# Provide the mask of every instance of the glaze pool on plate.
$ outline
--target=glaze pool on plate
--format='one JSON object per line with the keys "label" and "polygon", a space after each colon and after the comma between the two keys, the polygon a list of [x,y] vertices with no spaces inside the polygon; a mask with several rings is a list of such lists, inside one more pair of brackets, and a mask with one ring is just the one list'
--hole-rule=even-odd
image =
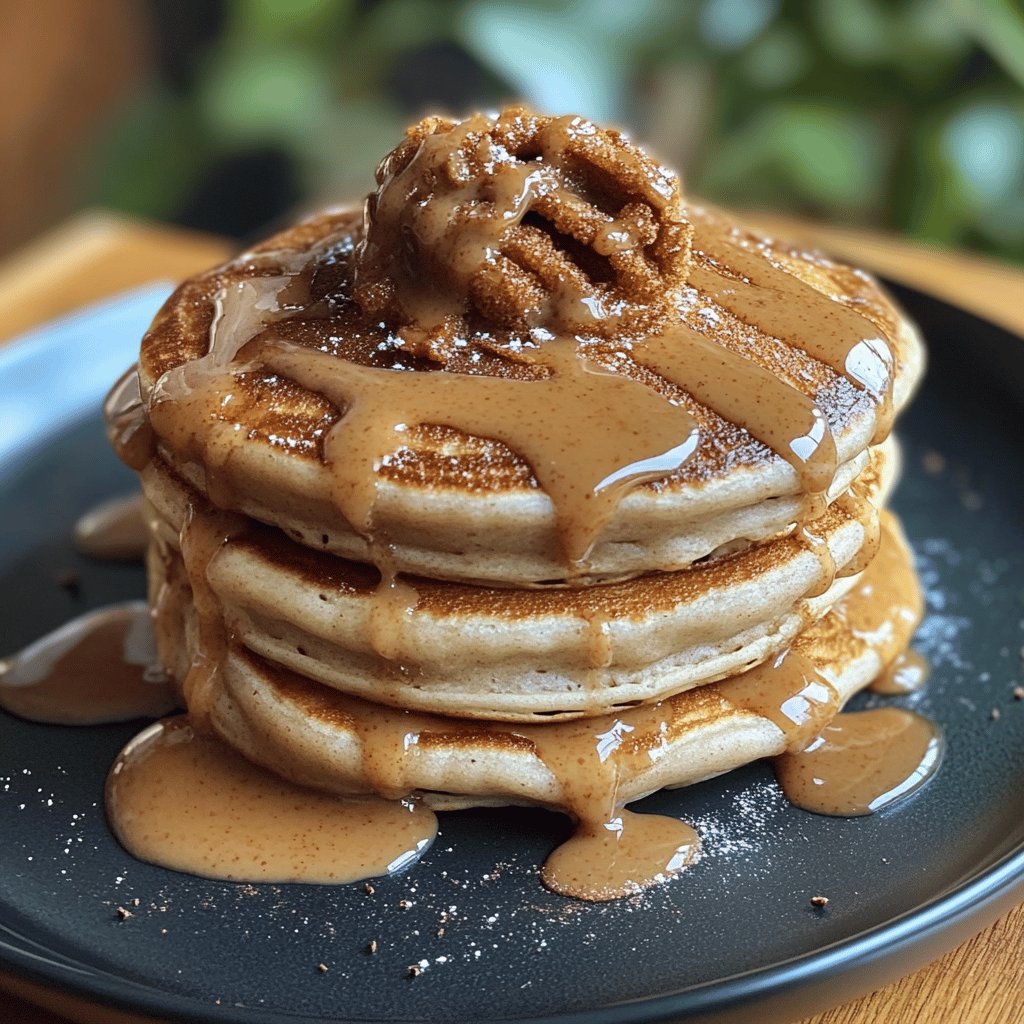
{"label": "glaze pool on plate", "polygon": [[[728,1019],[737,1000],[757,997],[762,1020],[772,1005],[782,1020],[875,986],[979,928],[1019,889],[1024,872],[1024,792],[1016,777],[1024,752],[1024,703],[1012,699],[1024,638],[1024,462],[1015,427],[1024,419],[1024,346],[1004,332],[911,292],[900,296],[921,321],[932,348],[930,377],[900,428],[907,468],[895,501],[917,553],[930,604],[917,644],[933,661],[926,690],[906,698],[859,697],[858,706],[902,705],[934,717],[946,732],[948,752],[938,778],[908,801],[868,819],[821,819],[785,803],[767,767],[759,764],[685,791],[658,794],[639,807],[691,819],[704,837],[705,858],[671,885],[613,904],[581,904],[549,894],[536,877],[540,863],[570,829],[559,815],[523,810],[474,811],[442,816],[440,839],[409,873],[364,887],[242,886],[187,877],[133,861],[113,841],[102,814],[102,784],[107,767],[136,724],[78,729],[36,725],[0,715],[0,964],[19,973],[146,1011],[196,1020],[441,1020],[534,1019],[576,1013],[595,1020]],[[107,451],[98,417],[66,427],[31,456],[0,470],[0,633],[3,651],[14,650],[84,609],[143,593],[138,567],[87,562],[73,553],[70,528],[82,510],[133,485],[132,475]],[[54,577],[71,567],[80,575],[79,593],[60,588]],[[51,381],[39,379],[39,399],[62,413]],[[824,911],[809,906],[815,893],[830,897]],[[0,394],[8,386],[0,352]]]}

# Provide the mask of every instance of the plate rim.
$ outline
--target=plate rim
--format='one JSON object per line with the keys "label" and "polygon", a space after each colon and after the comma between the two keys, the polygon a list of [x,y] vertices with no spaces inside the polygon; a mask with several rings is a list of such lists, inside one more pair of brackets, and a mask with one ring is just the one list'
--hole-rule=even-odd
{"label": "plate rim", "polygon": [[[801,955],[744,972],[670,992],[593,1008],[527,1017],[499,1017],[464,1019],[463,1024],[594,1024],[654,1024],[661,1021],[693,1019],[695,1014],[751,1005],[766,1006],[767,1000],[784,996],[813,979],[827,976],[834,978],[863,969],[884,953],[891,964],[902,946],[935,929],[948,936],[951,924],[964,923],[980,931],[1024,890],[1024,839],[992,864],[919,905],[859,933]],[[59,974],[61,991],[119,1009],[201,1024],[406,1024],[423,1018],[367,1018],[309,1016],[243,1005],[212,1005],[194,997],[171,992],[69,959],[65,964],[11,945],[3,934],[10,932],[5,926],[0,933],[0,966],[35,982],[52,983]],[[902,959],[887,976],[894,978],[909,974]],[[952,948],[961,941],[959,935],[943,947]]]}

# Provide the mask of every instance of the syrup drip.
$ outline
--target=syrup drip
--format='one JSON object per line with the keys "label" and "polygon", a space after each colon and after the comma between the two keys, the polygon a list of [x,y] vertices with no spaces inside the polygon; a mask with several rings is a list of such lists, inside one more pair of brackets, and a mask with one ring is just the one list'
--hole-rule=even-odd
{"label": "syrup drip", "polygon": [[294,274],[276,275],[240,280],[221,289],[215,300],[214,316],[211,322],[207,357],[203,357],[209,365],[221,369],[228,367],[235,361],[241,348],[250,340],[274,323],[287,317],[302,313],[308,315],[304,307],[309,301],[308,283],[310,263],[306,272],[298,271]]}
{"label": "syrup drip", "polygon": [[912,712],[898,708],[882,708],[838,715],[811,744],[801,751],[782,755],[774,760],[775,771],[787,799],[796,806],[820,814],[838,816],[857,816],[869,814],[915,792],[935,773],[941,761],[943,742],[933,723]]}
{"label": "syrup drip", "polygon": [[[884,509],[880,514],[880,543],[875,557],[865,571],[864,577],[843,600],[837,610],[845,626],[856,640],[877,651],[882,666],[890,663],[907,647],[907,642],[920,621],[923,613],[923,599],[916,575],[891,535],[893,515]],[[883,604],[890,610],[888,616],[879,616],[876,609]]]}
{"label": "syrup drip", "polygon": [[[791,647],[776,658],[734,678],[713,685],[716,691],[734,706],[756,713],[772,722],[782,732],[787,752],[794,753],[806,749],[839,710],[841,698],[831,683],[814,666],[814,642],[800,636]],[[920,587],[905,550],[895,537],[892,513],[882,513],[881,548],[860,582],[829,614],[822,628],[832,624],[866,649],[875,652],[881,664],[888,664],[904,649],[920,619],[923,605]]]}
{"label": "syrup drip", "polygon": [[923,687],[928,678],[930,666],[926,658],[915,650],[909,649],[897,655],[870,685],[870,691],[884,695],[902,695],[915,692]]}
{"label": "syrup drip", "polygon": [[634,358],[666,379],[684,388],[698,401],[725,419],[739,426],[776,452],[797,471],[803,489],[813,493],[825,492],[836,473],[836,448],[827,420],[814,401],[769,371],[681,323],[670,328],[663,335],[635,343],[632,350]]}
{"label": "syrup drip", "polygon": [[791,274],[774,266],[761,251],[744,247],[724,232],[698,220],[693,246],[698,256],[691,269],[690,284],[747,323],[762,328],[785,343],[802,350],[871,394],[880,404],[872,443],[878,443],[888,435],[893,420],[892,397],[893,354],[887,341],[871,321]]}
{"label": "syrup drip", "polygon": [[155,447],[153,430],[148,418],[146,408],[141,397],[139,377],[137,367],[133,365],[116,382],[105,400],[103,409],[108,439],[121,461],[137,471],[143,470],[152,457]]}
{"label": "syrup drip", "polygon": [[832,585],[837,575],[836,564],[827,539],[814,532],[807,524],[798,528],[796,535],[802,546],[819,560],[820,572],[819,578],[806,593],[805,597],[816,597],[825,593]]}
{"label": "syrup drip", "polygon": [[756,667],[736,677],[714,685],[721,696],[734,706],[758,715],[772,722],[784,736],[787,751],[803,749],[817,735],[838,710],[840,697],[834,687],[819,673],[810,659],[801,653],[795,644],[773,660]]}
{"label": "syrup drip", "polygon": [[592,669],[599,669],[606,668],[612,665],[614,658],[614,645],[611,633],[611,624],[606,613],[595,610],[585,616],[586,624],[586,652],[587,666]]}
{"label": "syrup drip", "polygon": [[635,893],[673,877],[699,857],[700,841],[690,825],[664,815],[641,815],[622,809],[618,785],[623,770],[644,770],[667,752],[669,725],[664,707],[659,704],[629,710],[621,715],[517,728],[515,733],[530,740],[543,763],[560,785],[562,806],[578,823],[572,838],[553,852],[541,869],[544,885],[564,895],[593,900],[608,900]]}
{"label": "syrup drip", "polygon": [[497,438],[525,458],[554,506],[565,555],[570,564],[580,565],[622,496],[641,482],[663,477],[681,465],[697,447],[697,427],[688,413],[638,382],[616,375],[587,360],[569,340],[546,343],[541,359],[551,374],[539,380],[512,380],[444,372],[416,373],[359,366],[320,352],[280,342],[263,352],[267,367],[326,397],[345,412],[324,441],[324,457],[332,475],[334,501],[351,524],[365,535],[372,534],[372,516],[376,490],[376,470],[384,457],[401,446],[410,427],[420,424],[449,424],[476,436]]}
{"label": "syrup drip", "polygon": [[375,590],[367,621],[367,637],[374,652],[384,659],[396,661],[405,643],[406,628],[418,604],[419,596],[414,586],[391,570],[383,573],[381,580]]}
{"label": "syrup drip", "polygon": [[74,541],[77,549],[84,555],[97,559],[120,561],[138,561],[144,557],[149,541],[149,530],[144,514],[142,496],[136,494],[105,502],[90,510],[77,521],[74,528]]}
{"label": "syrup drip", "polygon": [[432,842],[438,829],[435,815],[420,804],[374,799],[343,799],[297,786],[256,766],[213,737],[195,731],[183,716],[156,722],[133,739],[118,756],[107,779],[106,810],[119,841],[136,858],[172,869],[206,877],[249,882],[338,884],[399,872],[415,863]]}
{"label": "syrup drip", "polygon": [[616,817],[599,825],[583,827],[549,856],[542,867],[541,878],[546,887],[564,896],[592,901],[604,901],[632,895],[652,886],[666,882],[697,860],[700,852],[700,838],[688,823],[661,815],[641,814],[622,809]]}
{"label": "syrup drip", "polygon": [[841,577],[848,577],[864,571],[872,562],[878,553],[881,543],[881,532],[880,519],[871,501],[861,492],[862,484],[858,481],[838,500],[841,509],[860,522],[864,530],[864,538],[858,551],[850,561],[845,564],[837,574]]}
{"label": "syrup drip", "polygon": [[217,690],[217,681],[229,640],[219,600],[209,582],[208,574],[212,562],[231,539],[245,534],[248,525],[242,517],[222,512],[201,512],[191,507],[180,535],[181,553],[191,587],[198,625],[198,644],[186,677],[182,682],[182,690],[192,723],[200,728],[208,729],[210,714]]}
{"label": "syrup drip", "polygon": [[112,606],[80,616],[40,639],[13,657],[0,661],[0,707],[28,720],[65,725],[91,725],[164,715],[180,705],[169,679],[157,664],[149,607],[142,601]]}

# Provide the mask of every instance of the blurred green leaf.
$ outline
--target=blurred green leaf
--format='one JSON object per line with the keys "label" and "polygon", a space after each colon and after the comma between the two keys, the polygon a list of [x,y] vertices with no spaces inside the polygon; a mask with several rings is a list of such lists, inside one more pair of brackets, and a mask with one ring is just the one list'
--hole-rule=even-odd
{"label": "blurred green leaf", "polygon": [[244,46],[236,44],[225,50],[211,66],[203,82],[202,109],[211,127],[226,146],[272,142],[288,144],[297,137],[315,130],[332,106],[332,97],[323,70],[297,45],[262,43]]}
{"label": "blurred green leaf", "polygon": [[352,28],[344,42],[344,48],[351,57],[357,58],[364,71],[379,74],[387,70],[388,62],[397,59],[402,52],[428,43],[451,39],[455,35],[460,14],[458,5],[444,0],[390,0],[390,2],[374,4]]}
{"label": "blurred green leaf", "polygon": [[968,16],[968,24],[972,27],[974,36],[1020,85],[1024,85],[1024,9],[1018,0],[976,0]]}
{"label": "blurred green leaf", "polygon": [[[795,191],[811,204],[859,209],[869,205],[877,198],[882,178],[885,149],[880,128],[858,110],[816,102],[783,102],[763,110],[711,155],[703,179],[714,191],[727,193],[730,200],[744,205],[772,199],[779,191]],[[751,181],[760,183],[756,189],[750,189]]]}
{"label": "blurred green leaf", "polygon": [[982,235],[983,240],[1002,248],[1007,254],[1015,254],[1019,257],[1024,255],[1024,194],[1018,194],[1008,201],[992,207],[979,215],[977,225]]}
{"label": "blurred green leaf", "polygon": [[96,156],[87,170],[95,203],[119,209],[140,216],[157,219],[171,219],[185,193],[203,170],[195,155],[206,150],[201,125],[192,108],[153,83],[133,96],[112,129],[105,146]]}
{"label": "blurred green leaf", "polygon": [[348,20],[356,5],[355,0],[267,0],[234,0],[229,7],[231,14],[231,30],[236,34],[263,41],[289,40],[311,40],[329,38],[333,28]]}
{"label": "blurred green leaf", "polygon": [[771,89],[782,88],[793,84],[804,74],[810,64],[811,57],[807,43],[798,30],[786,25],[779,25],[773,27],[754,43],[743,58],[743,68],[750,81],[761,88]]}
{"label": "blurred green leaf", "polygon": [[[129,101],[94,163],[91,191],[93,200],[151,216],[173,217],[201,181],[224,161],[251,151],[275,150],[313,202],[365,195],[377,160],[397,142],[414,106],[418,74],[455,57],[445,89],[425,77],[422,102],[456,103],[464,110],[516,94],[543,110],[579,112],[600,121],[622,122],[683,172],[688,186],[716,201],[746,206],[763,203],[833,219],[856,217],[953,244],[977,244],[1024,259],[1024,8],[1019,0],[476,0],[223,0],[228,15],[220,35],[204,41],[195,91],[183,94],[150,83]],[[460,101],[457,74],[470,68],[474,84]]]}
{"label": "blurred green leaf", "polygon": [[887,57],[893,44],[893,4],[884,4],[874,0],[816,0],[815,15],[819,31],[827,46],[839,57],[856,64],[868,64],[880,61]]}

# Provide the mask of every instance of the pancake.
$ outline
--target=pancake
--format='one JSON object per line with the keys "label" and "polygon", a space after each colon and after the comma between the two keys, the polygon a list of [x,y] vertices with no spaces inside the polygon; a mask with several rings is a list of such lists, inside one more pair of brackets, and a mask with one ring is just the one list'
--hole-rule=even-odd
{"label": "pancake", "polygon": [[[892,440],[873,450],[870,487],[858,501],[839,500],[804,531],[689,568],[585,588],[517,589],[474,586],[417,577],[399,577],[398,588],[381,588],[379,574],[369,567],[309,551],[271,529],[226,525],[230,538],[205,565],[193,561],[188,574],[200,574],[213,592],[231,633],[259,655],[334,688],[388,705],[465,717],[493,717],[511,721],[602,714],[616,707],[653,700],[739,672],[774,655],[823,614],[854,584],[853,572],[869,558],[877,525],[874,504],[883,502],[896,476],[897,461]],[[188,515],[210,522],[215,513],[203,513],[201,500],[157,462],[142,472],[144,490],[156,513],[163,555],[151,560],[151,577],[172,571]]]}
{"label": "pancake", "polygon": [[[271,663],[234,642],[226,650],[209,703],[210,723],[225,740],[252,760],[302,784],[339,793],[376,793],[391,798],[414,794],[440,810],[481,804],[530,803],[579,813],[565,794],[556,751],[580,752],[598,787],[614,768],[618,804],[628,803],[660,788],[689,785],[761,758],[800,748],[826,725],[852,695],[871,681],[904,648],[921,615],[921,595],[898,523],[887,513],[881,553],[842,602],[794,641],[786,658],[801,664],[766,665],[729,680],[693,689],[660,702],[593,719],[525,725],[488,721],[469,721],[390,709],[339,693]],[[194,651],[197,633],[186,588],[173,588],[181,649]],[[621,745],[602,748],[594,740],[617,732],[627,738]]]}
{"label": "pancake", "polygon": [[[806,780],[807,758],[847,701],[902,651],[921,613],[920,592],[898,524],[883,508],[900,470],[892,426],[924,368],[918,333],[869,276],[743,228],[725,213],[683,199],[678,179],[617,133],[575,117],[546,118],[517,107],[464,120],[423,119],[382,162],[363,210],[325,211],[178,288],[143,339],[138,367],[116,384],[106,406],[111,442],[141,477],[150,542],[147,565],[158,652],[188,708],[189,736],[217,735],[245,757],[296,783],[343,795],[415,801],[438,809],[521,802],[567,811],[579,827],[541,872],[555,892],[609,899],[670,878],[698,855],[699,838],[678,820],[625,812],[623,805],[660,788],[686,786],[764,757],[788,756],[787,778]],[[873,777],[895,793],[934,769],[940,745],[930,724],[899,712],[889,742],[908,748]],[[861,770],[875,719],[860,719],[842,780]],[[870,806],[873,782],[836,808]]]}
{"label": "pancake", "polygon": [[[565,580],[598,581],[685,567],[726,547],[771,539],[816,516],[846,490],[864,467],[868,445],[882,440],[920,375],[924,357],[916,332],[871,277],[742,228],[720,212],[683,201],[675,184],[651,217],[687,236],[676,259],[686,283],[671,290],[671,303],[609,332],[610,315],[574,327],[588,363],[616,379],[624,407],[652,427],[657,415],[642,399],[652,393],[693,425],[690,448],[666,469],[646,471],[583,531],[542,471],[543,459],[526,457],[515,443],[519,416],[503,429],[493,414],[478,431],[467,430],[461,388],[489,386],[515,404],[536,400],[545,417],[554,417],[565,400],[568,431],[582,411],[572,400],[574,383],[554,364],[548,327],[504,321],[482,323],[472,296],[437,329],[400,323],[405,310],[365,305],[367,248],[375,233],[405,229],[347,209],[321,214],[183,286],[168,300],[143,341],[139,364],[140,395],[162,459],[213,504],[279,527],[302,544],[358,561],[378,561],[384,547],[393,570],[436,578],[519,585]],[[589,269],[592,288],[607,305],[618,294],[593,264],[618,258],[541,196],[516,209],[501,252],[537,238],[536,218],[572,258],[563,261],[568,277]],[[375,415],[390,415],[388,394],[426,375],[435,400],[416,399],[415,410],[434,419],[404,421],[370,453],[353,446],[352,387],[365,388]],[[610,231],[646,192],[628,172],[615,179],[592,153],[584,185],[566,195],[568,210],[583,206]],[[581,133],[555,118],[521,141],[507,111],[487,129],[521,152],[506,171],[536,173],[535,135],[558,128],[560,144],[577,163],[589,158],[570,145]],[[386,160],[376,197],[377,213],[421,157],[399,173],[405,155]],[[372,495],[356,498],[347,467],[366,455],[372,468]],[[577,429],[602,433],[609,446],[631,427],[624,412]],[[413,136],[421,146],[460,128],[434,123]],[[429,280],[439,288],[457,269],[439,263]],[[728,377],[739,390],[727,395],[720,383]],[[350,379],[329,381],[344,365]]]}

